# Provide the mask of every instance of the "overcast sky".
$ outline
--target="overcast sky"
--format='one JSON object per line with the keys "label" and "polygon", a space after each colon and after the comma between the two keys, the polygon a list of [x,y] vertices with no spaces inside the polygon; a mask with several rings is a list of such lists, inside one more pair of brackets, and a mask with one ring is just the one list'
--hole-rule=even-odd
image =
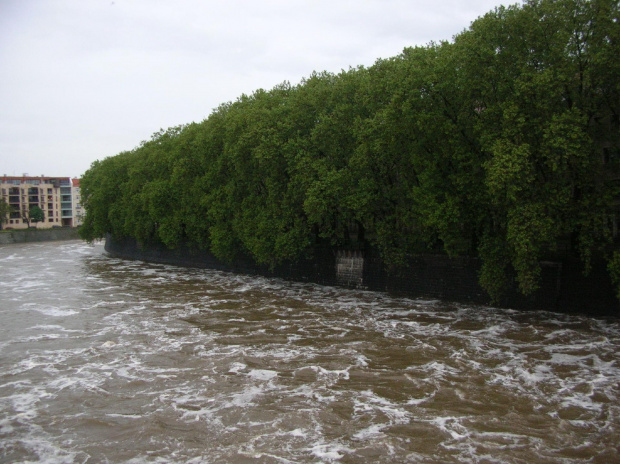
{"label": "overcast sky", "polygon": [[405,46],[425,45],[430,41],[448,40],[469,26],[472,21],[500,4],[518,3],[497,0],[129,0],[0,0],[0,175],[80,176],[94,161],[134,148],[160,129],[205,119],[218,106],[259,88],[270,89],[285,80],[295,84],[314,71],[338,71],[359,65],[371,66],[377,58],[388,58],[399,54]]}

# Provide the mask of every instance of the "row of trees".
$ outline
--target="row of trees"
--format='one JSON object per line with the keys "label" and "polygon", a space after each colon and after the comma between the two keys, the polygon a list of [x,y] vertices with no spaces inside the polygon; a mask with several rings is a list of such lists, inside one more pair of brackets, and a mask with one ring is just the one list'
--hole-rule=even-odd
{"label": "row of trees", "polygon": [[513,271],[521,291],[527,295],[538,287],[541,258],[562,248],[580,254],[587,272],[592,256],[600,252],[610,258],[612,274],[620,276],[620,255],[613,250],[613,226],[617,188],[618,119],[620,112],[620,30],[617,0],[528,0],[522,6],[500,7],[480,18],[452,41],[405,49],[399,56],[339,73],[314,73],[297,85],[281,84],[268,91],[260,90],[218,107],[206,120],[158,132],[135,149],[94,163],[81,180],[83,203],[87,212],[81,235],[91,241],[108,233],[176,247],[182,243],[211,250],[219,258],[230,261],[239,253],[250,254],[258,263],[273,264],[307,255],[319,239],[344,247],[368,243],[377,248],[388,266],[402,266],[410,255],[429,251],[480,256],[483,265],[479,281],[494,299],[500,296]]}

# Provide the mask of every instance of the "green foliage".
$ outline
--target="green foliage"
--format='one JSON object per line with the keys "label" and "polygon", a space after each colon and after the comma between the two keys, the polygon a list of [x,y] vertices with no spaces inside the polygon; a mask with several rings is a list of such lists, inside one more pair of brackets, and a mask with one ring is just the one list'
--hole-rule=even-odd
{"label": "green foliage", "polygon": [[36,224],[38,222],[43,222],[45,219],[44,213],[42,209],[38,206],[35,206],[31,207],[28,214],[29,214],[29,219]]}
{"label": "green foliage", "polygon": [[106,236],[133,237],[143,243],[162,243],[171,248],[184,244],[211,250],[219,259],[232,260],[241,253],[269,266],[307,256],[318,241],[341,247],[375,246],[389,267],[404,266],[412,254],[428,252],[478,256],[483,262],[479,281],[493,299],[498,300],[514,277],[524,295],[535,291],[540,282],[540,260],[562,248],[581,256],[586,273],[594,253],[608,253],[612,258],[610,272],[618,275],[611,230],[620,166],[603,162],[602,149],[620,149],[617,119],[620,112],[620,42],[618,2],[610,0],[527,0],[521,6],[499,7],[478,19],[452,41],[405,49],[399,56],[336,74],[314,73],[294,87],[285,82],[267,91],[261,89],[220,106],[204,121],[160,131],[133,150],[94,163],[82,179],[83,202],[88,212],[80,232],[87,241]]}
{"label": "green foliage", "polygon": [[38,222],[44,221],[44,214],[42,210],[37,206],[31,206],[29,210],[23,209],[22,212],[22,219],[27,225],[28,228],[30,225],[33,221],[35,224]]}
{"label": "green foliage", "polygon": [[620,297],[620,251],[615,251],[612,256],[608,263],[608,270],[610,274],[612,281],[616,287],[618,300]]}
{"label": "green foliage", "polygon": [[11,208],[4,198],[0,198],[0,230],[2,230],[3,224],[7,223],[9,219],[9,215],[11,211]]}

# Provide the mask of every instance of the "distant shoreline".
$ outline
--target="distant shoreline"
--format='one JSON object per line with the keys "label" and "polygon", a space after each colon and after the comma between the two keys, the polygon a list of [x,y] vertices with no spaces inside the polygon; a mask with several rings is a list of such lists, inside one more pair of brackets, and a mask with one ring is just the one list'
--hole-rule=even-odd
{"label": "distant shoreline", "polygon": [[80,239],[78,232],[78,228],[62,227],[64,228],[30,229],[22,229],[4,230],[0,231],[0,245],[6,245],[16,243],[43,242],[52,241],[75,240]]}

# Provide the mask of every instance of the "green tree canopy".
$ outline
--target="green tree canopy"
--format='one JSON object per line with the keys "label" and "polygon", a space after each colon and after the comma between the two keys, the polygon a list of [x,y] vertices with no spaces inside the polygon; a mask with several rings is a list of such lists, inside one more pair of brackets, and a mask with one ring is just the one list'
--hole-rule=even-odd
{"label": "green tree canopy", "polygon": [[30,221],[35,223],[42,222],[46,219],[45,218],[43,210],[38,206],[34,206],[29,209],[28,217],[29,216]]}
{"label": "green tree canopy", "polygon": [[413,254],[427,252],[477,256],[482,262],[480,281],[491,297],[497,299],[513,277],[525,295],[539,286],[541,260],[561,252],[581,257],[586,273],[595,254],[609,257],[611,274],[620,276],[620,258],[613,232],[619,183],[620,42],[618,1],[609,0],[529,0],[520,5],[497,8],[476,20],[452,41],[405,49],[400,55],[339,73],[315,72],[295,86],[285,82],[269,90],[261,89],[218,107],[204,121],[159,131],[133,150],[95,162],[82,178],[83,203],[87,212],[80,234],[89,241],[109,234],[176,247],[183,243],[210,251],[227,261],[242,253],[267,266],[308,256],[318,242],[346,248],[369,246],[376,248],[390,268],[402,267]]}
{"label": "green tree canopy", "polygon": [[3,224],[7,223],[9,219],[9,215],[11,211],[11,208],[4,198],[0,198],[0,230],[2,230],[3,226]]}

